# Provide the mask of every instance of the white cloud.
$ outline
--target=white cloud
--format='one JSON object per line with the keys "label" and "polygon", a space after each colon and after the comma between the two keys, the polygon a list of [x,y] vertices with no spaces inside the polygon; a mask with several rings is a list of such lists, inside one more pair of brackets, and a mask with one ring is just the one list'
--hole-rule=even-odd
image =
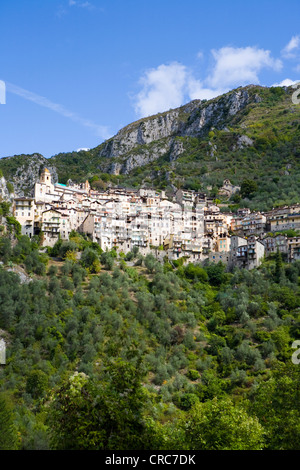
{"label": "white cloud", "polygon": [[[259,84],[259,74],[263,68],[270,68],[278,72],[282,67],[282,61],[272,58],[270,51],[253,47],[238,48],[224,47],[217,50],[212,50],[213,64],[209,74],[202,80],[196,78],[193,72],[183,64],[176,62],[169,64],[162,64],[146,71],[140,80],[141,90],[135,97],[135,111],[140,118],[168,110],[182,105],[189,100],[198,99],[211,99],[224,93],[235,87],[250,84]],[[202,53],[198,53],[198,58],[203,58]]]}
{"label": "white cloud", "polygon": [[93,6],[90,2],[86,1],[70,0],[69,1],[69,6],[75,6],[83,8],[92,9],[93,7]]}
{"label": "white cloud", "polygon": [[70,11],[72,7],[77,7],[85,9],[90,11],[99,10],[103,10],[99,8],[96,8],[93,4],[88,1],[74,0],[68,0],[68,2],[64,3],[65,4],[59,6],[56,12],[56,16],[60,19],[64,18],[69,12]]}
{"label": "white cloud", "polygon": [[273,59],[270,54],[270,51],[253,47],[238,48],[228,47],[224,47],[218,50],[212,50],[212,54],[215,62],[213,69],[206,81],[209,86],[213,88],[226,88],[235,86],[239,86],[247,84],[259,84],[259,72],[264,68],[270,68],[278,72],[282,67],[282,62],[278,59]]}
{"label": "white cloud", "polygon": [[185,91],[188,80],[188,71],[185,66],[177,62],[172,63],[167,65],[163,64],[155,68],[150,69],[146,71],[140,81],[143,89],[135,96],[135,112],[141,117],[147,116],[168,110],[168,109],[180,106],[184,101]]}
{"label": "white cloud", "polygon": [[106,139],[110,137],[107,126],[98,125],[88,119],[83,118],[76,113],[70,111],[63,106],[59,104],[53,102],[44,97],[29,91],[10,83],[6,82],[6,87],[8,92],[15,94],[29,101],[33,102],[38,105],[44,107],[53,111],[80,124],[81,125],[90,129],[99,137],[103,139]]}
{"label": "white cloud", "polygon": [[293,80],[289,79],[285,79],[278,83],[274,83],[274,84],[270,86],[275,87],[279,86],[283,87],[286,86],[286,87],[294,85],[299,83],[300,81],[300,80]]}
{"label": "white cloud", "polygon": [[220,95],[224,93],[229,90],[222,88],[218,88],[214,89],[206,87],[205,86],[202,82],[191,77],[188,83],[188,95],[191,100],[198,99],[206,99],[208,100]]}
{"label": "white cloud", "polygon": [[134,102],[136,114],[140,117],[145,117],[174,108],[179,107],[190,100],[199,99],[211,99],[227,91],[225,88],[217,88],[213,89],[204,86],[202,82],[195,78],[191,70],[184,65],[177,62],[167,64],[162,64],[155,68],[150,69],[146,71],[140,80],[141,90],[134,98]]}
{"label": "white cloud", "polygon": [[282,51],[282,54],[284,58],[295,58],[297,55],[296,50],[297,52],[300,48],[300,35],[295,35],[297,36],[293,36],[287,45],[286,45]]}

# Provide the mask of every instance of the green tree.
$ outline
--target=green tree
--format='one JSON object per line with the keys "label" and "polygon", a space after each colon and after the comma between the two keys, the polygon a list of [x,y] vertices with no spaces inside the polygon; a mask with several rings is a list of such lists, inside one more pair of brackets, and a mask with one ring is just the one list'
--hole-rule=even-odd
{"label": "green tree", "polygon": [[226,281],[225,265],[221,262],[220,262],[216,264],[212,263],[205,267],[205,269],[208,275],[209,282],[214,286],[219,286]]}
{"label": "green tree", "polygon": [[155,258],[152,254],[148,254],[145,256],[144,263],[146,268],[149,273],[153,273],[154,270],[157,263],[156,259]]}
{"label": "green tree", "polygon": [[249,412],[257,417],[264,426],[266,433],[266,448],[272,450],[300,450],[300,391],[299,387],[300,381],[300,368],[291,361],[286,364],[280,362],[273,371],[273,375],[266,381],[261,383],[252,394],[250,404]]}
{"label": "green tree", "polygon": [[77,249],[77,245],[74,241],[70,241],[63,241],[61,244],[59,248],[58,255],[63,259],[65,259],[66,256],[69,251],[76,251]]}
{"label": "green tree", "polygon": [[257,418],[251,416],[240,406],[233,403],[229,397],[219,400],[215,398],[204,403],[197,403],[185,416],[183,425],[186,432],[186,439],[189,449],[198,450],[260,450],[264,447],[263,428]]}
{"label": "green tree", "polygon": [[14,422],[14,417],[12,405],[7,397],[2,393],[0,396],[0,450],[16,450],[18,447],[18,437],[16,429]]}
{"label": "green tree", "polygon": [[50,409],[49,422],[51,430],[51,440],[53,449],[72,450],[80,449],[99,450],[132,450],[153,449],[160,444],[156,437],[155,425],[143,415],[147,400],[147,393],[141,384],[142,375],[139,360],[136,365],[120,358],[107,360],[103,368],[101,380],[93,380],[82,373],[76,373],[54,393]]}
{"label": "green tree", "polygon": [[274,274],[275,282],[279,283],[281,281],[284,274],[282,259],[281,254],[279,250],[279,248],[278,247],[276,252],[275,259],[275,270]]}
{"label": "green tree", "polygon": [[35,370],[29,373],[26,383],[26,392],[32,395],[33,398],[38,398],[42,396],[46,390],[48,386],[48,376],[43,371],[39,370]]}
{"label": "green tree", "polygon": [[9,202],[5,201],[1,201],[0,204],[0,217],[2,214],[5,218],[6,217],[9,215],[10,209],[11,204]]}
{"label": "green tree", "polygon": [[258,189],[257,183],[254,181],[250,179],[246,179],[242,181],[240,193],[241,191],[241,196],[244,198],[252,198],[254,194]]}
{"label": "green tree", "polygon": [[185,275],[188,279],[197,280],[201,282],[207,282],[209,278],[209,277],[206,271],[200,266],[190,263],[185,267],[184,268],[184,273]]}
{"label": "green tree", "polygon": [[109,270],[113,270],[112,269],[114,265],[114,258],[110,252],[103,252],[100,256],[100,261],[103,266],[104,264],[105,269]]}
{"label": "green tree", "polygon": [[11,241],[10,239],[5,237],[6,238],[0,238],[0,257],[4,264],[7,264],[8,262],[11,258],[12,254],[12,250]]}
{"label": "green tree", "polygon": [[93,249],[89,248],[85,248],[85,249],[82,253],[81,258],[81,262],[83,266],[83,267],[87,268],[92,272],[99,272],[100,270],[100,266],[99,259],[97,254]]}
{"label": "green tree", "polygon": [[47,273],[50,277],[54,277],[57,276],[58,271],[58,267],[54,265],[51,265],[49,268],[48,273]]}
{"label": "green tree", "polygon": [[16,220],[14,216],[6,216],[6,219],[8,230],[11,234],[14,230],[14,234],[17,236],[20,236],[21,234],[21,224]]}

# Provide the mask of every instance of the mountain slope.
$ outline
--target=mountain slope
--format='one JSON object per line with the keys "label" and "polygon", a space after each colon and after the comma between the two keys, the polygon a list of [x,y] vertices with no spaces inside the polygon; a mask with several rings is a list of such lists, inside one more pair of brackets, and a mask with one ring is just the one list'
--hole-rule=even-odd
{"label": "mountain slope", "polygon": [[[134,122],[120,130],[115,136],[92,150],[58,154],[47,160],[47,164],[57,171],[59,181],[64,183],[70,178],[76,182],[87,178],[94,184],[117,183],[126,186],[135,186],[142,185],[173,190],[178,187],[206,191],[215,197],[225,178],[229,178],[232,183],[240,186],[245,179],[253,179],[259,188],[249,201],[241,200],[241,204],[261,209],[269,208],[275,204],[299,202],[300,167],[299,163],[300,149],[299,143],[300,131],[300,106],[292,103],[293,88],[274,87],[272,88],[250,85],[229,92],[211,100],[195,100],[181,107]],[[5,177],[15,182],[15,174],[7,171],[2,158],[0,165]],[[18,157],[11,157],[10,162],[15,161]],[[41,164],[45,164],[45,159],[41,158]]]}
{"label": "mountain slope", "polygon": [[[184,150],[175,137],[186,137],[191,136],[204,137],[212,126],[222,127],[227,125],[235,114],[239,112],[250,102],[257,99],[253,92],[249,93],[252,87],[236,90],[213,100],[207,101],[195,100],[179,108],[155,115],[132,123],[120,130],[115,136],[89,152],[84,152],[85,157],[79,153],[75,157],[75,152],[71,153],[76,163],[80,160],[88,157],[92,167],[114,174],[128,174],[135,168],[152,162],[167,154],[170,160],[176,159]],[[65,153],[52,157],[57,167],[64,168]]]}
{"label": "mountain slope", "polygon": [[70,173],[70,168],[76,160],[76,170],[82,179],[84,174],[95,180],[102,179],[128,186],[154,186],[158,188],[170,190],[179,187],[205,191],[215,197],[225,178],[229,178],[233,184],[240,186],[245,179],[253,179],[257,185],[257,191],[251,196],[251,200],[237,199],[233,202],[249,206],[253,209],[266,210],[276,205],[300,202],[299,194],[300,172],[300,147],[299,143],[300,131],[300,106],[292,103],[293,88],[248,86],[233,91],[209,101],[195,100],[182,107],[135,122],[120,130],[117,135],[89,152],[74,154],[60,154],[51,159],[58,170],[59,176],[65,180]]}

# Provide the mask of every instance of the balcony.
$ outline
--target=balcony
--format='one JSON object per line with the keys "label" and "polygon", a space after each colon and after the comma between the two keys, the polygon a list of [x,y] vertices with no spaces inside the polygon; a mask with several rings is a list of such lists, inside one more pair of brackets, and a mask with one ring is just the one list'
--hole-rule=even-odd
{"label": "balcony", "polygon": [[147,243],[148,244],[147,240],[132,240],[132,244],[135,246],[142,247],[147,247]]}
{"label": "balcony", "polygon": [[42,231],[45,233],[56,234],[60,232],[59,228],[47,227],[42,227]]}
{"label": "balcony", "polygon": [[190,248],[191,250],[192,251],[196,253],[198,253],[202,252],[202,246],[198,245],[194,245],[192,244]]}

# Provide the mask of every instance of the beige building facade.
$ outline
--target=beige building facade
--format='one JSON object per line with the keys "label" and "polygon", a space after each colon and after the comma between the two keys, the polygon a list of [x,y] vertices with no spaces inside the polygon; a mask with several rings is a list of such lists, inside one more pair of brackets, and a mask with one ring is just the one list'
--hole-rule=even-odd
{"label": "beige building facade", "polygon": [[158,257],[167,256],[170,260],[185,257],[186,262],[200,262],[208,258],[213,263],[221,261],[231,267],[237,266],[251,269],[260,265],[263,257],[279,246],[280,251],[287,253],[290,260],[300,259],[300,238],[266,237],[266,227],[277,228],[300,224],[299,205],[272,211],[270,214],[252,213],[247,208],[239,210],[236,216],[230,213],[225,213],[210,199],[203,194],[192,191],[177,190],[172,200],[166,198],[165,193],[150,189],[129,190],[124,188],[109,188],[105,191],[96,191],[91,189],[89,183],[76,184],[69,180],[67,185],[53,183],[50,172],[45,168],[34,188],[34,198],[14,198],[14,214],[22,227],[22,234],[31,237],[42,232],[44,246],[53,246],[58,239],[67,240],[72,230],[85,233],[104,250],[115,249],[119,252],[127,253],[137,246],[141,254],[153,253]]}

